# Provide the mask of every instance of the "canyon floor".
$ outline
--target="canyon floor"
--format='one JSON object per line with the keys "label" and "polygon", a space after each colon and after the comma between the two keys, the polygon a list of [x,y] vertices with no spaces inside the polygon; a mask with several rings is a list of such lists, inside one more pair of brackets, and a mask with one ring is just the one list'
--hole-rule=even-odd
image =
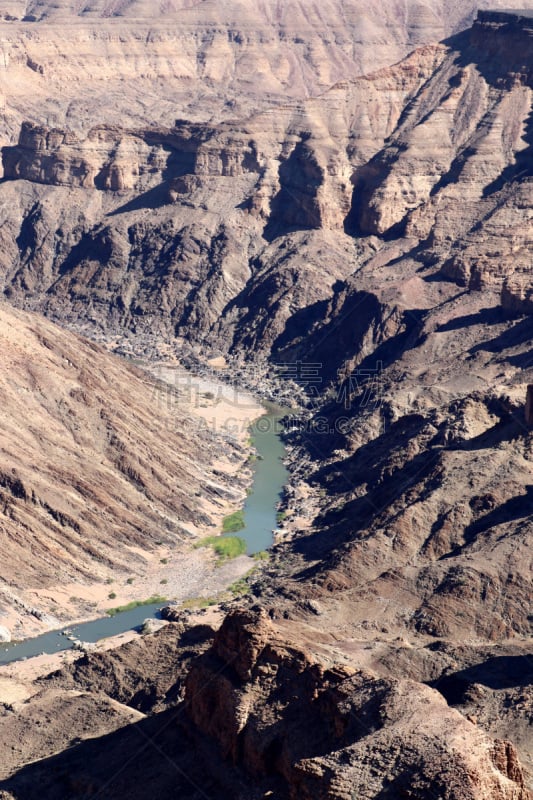
{"label": "canyon floor", "polygon": [[[533,14],[529,0],[506,12],[503,3],[382,2],[379,15],[355,2],[292,3],[145,2],[13,2],[2,8],[0,59],[2,178],[0,182],[0,334],[3,359],[0,368],[0,624],[19,636],[104,610],[106,606],[164,590],[179,602],[165,607],[163,628],[100,644],[96,650],[37,660],[0,669],[0,799],[5,800],[104,798],[208,800],[530,800],[533,796],[532,493],[533,427],[525,397],[533,380],[533,138]],[[223,516],[241,506],[251,479],[247,422],[260,397],[290,406],[284,434],[289,472],[273,546],[253,574],[247,557],[217,568],[212,554],[192,547],[204,535],[218,533]],[[189,596],[212,595],[240,576],[238,594],[205,609],[182,607]],[[255,399],[237,414],[226,378]],[[183,368],[204,376],[192,396]]]}

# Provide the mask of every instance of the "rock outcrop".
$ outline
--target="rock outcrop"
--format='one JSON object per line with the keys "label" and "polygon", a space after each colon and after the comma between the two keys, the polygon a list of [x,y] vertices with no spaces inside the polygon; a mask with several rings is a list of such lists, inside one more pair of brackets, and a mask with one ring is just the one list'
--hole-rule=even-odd
{"label": "rock outcrop", "polygon": [[[16,798],[34,799],[39,787],[50,799],[75,797],[80,786],[114,797],[142,798],[149,776],[151,790],[164,800],[177,796],[190,798],[200,785],[216,800],[231,796],[238,800],[274,796],[284,800],[343,800],[354,795],[364,800],[380,797],[445,797],[451,800],[531,800],[515,748],[509,741],[489,738],[476,724],[448,706],[441,693],[415,680],[387,678],[363,668],[324,664],[300,644],[298,631],[287,643],[285,631],[275,627],[260,609],[231,611],[215,635],[205,626],[172,626],[107,654],[88,654],[71,667],[39,681],[40,696],[33,700],[34,711],[53,709],[56,720],[69,718],[74,735],[89,691],[98,697],[99,718],[89,712],[84,726],[94,737],[45,761],[33,763],[6,778],[0,786]],[[14,735],[29,714],[23,707],[10,715],[6,729]],[[113,731],[121,714],[123,726],[112,736],[95,737],[95,721]],[[128,724],[126,713],[139,707],[153,716]],[[31,753],[45,754],[45,741],[35,733]],[[158,743],[156,748],[146,747],[146,735]],[[118,769],[127,752],[127,770]],[[163,768],[170,758],[175,769]],[[108,705],[107,719],[100,712]]]}
{"label": "rock outcrop", "polygon": [[[217,740],[223,756],[261,781],[279,774],[283,779],[281,797],[341,800],[346,797],[375,798],[382,793],[420,796],[443,796],[444,790],[449,798],[524,798],[529,797],[514,748],[508,742],[491,743],[470,723],[448,707],[438,693],[419,684],[384,680],[370,673],[340,668],[328,669],[312,660],[306,653],[280,642],[262,612],[234,612],[225,620],[210,651],[191,666],[184,697],[197,733]],[[404,705],[409,696],[409,709]]]}
{"label": "rock outcrop", "polygon": [[271,0],[258,7],[252,3],[228,4],[216,1],[207,5],[194,2],[96,2],[92,3],[50,2],[27,3],[10,0],[0,10],[0,95],[3,113],[0,123],[0,135],[7,145],[23,118],[86,132],[95,122],[134,126],[147,121],[170,126],[177,114],[198,120],[232,118],[264,107],[275,106],[287,100],[318,94],[340,79],[355,76],[403,58],[414,46],[454,33],[474,11],[474,2],[448,16],[434,0],[429,8],[418,4],[401,15],[392,1],[385,2],[379,19],[369,14],[362,0],[326,0],[319,10],[295,0],[285,3],[283,10]]}
{"label": "rock outcrop", "polygon": [[[481,17],[476,29],[441,45],[422,47],[401,63],[355,81],[340,83],[320,97],[229,125],[179,123],[171,128],[96,128],[85,140],[55,129],[25,125],[19,146],[4,151],[13,178],[0,187],[7,204],[6,223],[0,231],[5,292],[11,301],[45,310],[69,323],[95,326],[173,341],[176,335],[201,346],[250,357],[258,352],[280,363],[310,360],[319,364],[321,388],[343,394],[348,406],[327,408],[328,429],[336,434],[310,443],[319,483],[325,481],[333,503],[318,524],[332,533],[324,552],[343,541],[349,553],[340,570],[324,564],[323,584],[362,581],[380,596],[392,589],[407,593],[403,618],[391,612],[393,624],[428,635],[455,636],[464,632],[489,639],[528,633],[526,564],[530,533],[521,509],[529,509],[528,432],[514,429],[513,416],[523,417],[524,386],[529,382],[528,327],[508,315],[528,312],[531,272],[530,83],[527,72],[515,71],[513,37],[523,35],[522,21],[494,29]],[[121,143],[133,159],[136,188],[115,190],[101,176],[117,175]],[[67,164],[65,186],[17,179],[17,169],[41,176],[42,165]],[[359,392],[358,372],[380,376],[379,393]],[[91,163],[91,187],[78,185],[74,166]],[[497,60],[491,58],[493,36],[510,37]],[[495,453],[490,470],[479,463],[479,448]],[[446,485],[469,486],[463,497],[446,495]],[[341,476],[347,473],[352,487],[346,490]],[[489,25],[483,51],[482,25]],[[512,476],[498,473],[512,464]],[[422,500],[413,504],[414,486]]]}
{"label": "rock outcrop", "polygon": [[[471,22],[478,4],[470,0],[460,7],[429,0],[399,6],[391,0],[382,3],[379,15],[372,14],[361,0],[324,0],[319,9],[297,0],[287,0],[282,9],[274,0],[261,4],[212,2],[208,4],[185,0],[159,2],[116,0],[77,3],[66,0],[28,2],[9,0],[0,9],[0,96],[4,113],[0,122],[0,133],[8,144],[23,118],[86,132],[96,121],[131,126],[147,120],[170,126],[177,114],[199,120],[228,118],[292,99],[319,94],[338,80],[355,76],[395,62],[415,47],[453,34]],[[505,7],[505,0],[481,0],[481,7]],[[516,0],[526,8],[528,0]]]}
{"label": "rock outcrop", "polygon": [[533,425],[533,385],[529,384],[527,388],[526,404],[525,409],[525,417],[527,425]]}
{"label": "rock outcrop", "polygon": [[533,314],[533,283],[530,271],[526,269],[524,270],[510,268],[511,276],[505,278],[502,288],[501,302],[504,309],[514,315]]}
{"label": "rock outcrop", "polygon": [[510,84],[518,80],[527,83],[531,86],[533,81],[533,15],[531,9],[525,8],[512,10],[503,10],[492,9],[479,11],[473,26],[471,40],[474,47],[482,54],[485,59],[488,54],[494,65],[506,64],[508,68],[507,78]]}
{"label": "rock outcrop", "polygon": [[[99,707],[114,734],[54,753],[41,740],[13,765],[1,789],[26,800],[39,794],[52,800],[100,793],[115,798],[172,797],[301,800],[446,796],[449,800],[530,800],[531,738],[531,469],[532,435],[524,399],[533,379],[531,360],[531,87],[529,14],[481,13],[472,31],[420,48],[400,63],[355,80],[343,62],[304,82],[306,93],[341,73],[343,78],[319,97],[278,100],[299,69],[293,60],[272,96],[275,113],[254,100],[215,111],[211,100],[232,70],[234,48],[254,38],[236,27],[229,41],[222,22],[202,44],[206,104],[189,115],[195,122],[177,122],[172,80],[167,104],[147,125],[130,114],[85,126],[37,122],[24,124],[19,142],[3,149],[7,179],[0,187],[6,223],[0,228],[0,262],[4,293],[12,303],[43,310],[63,322],[139,348],[182,348],[192,359],[223,352],[239,377],[268,383],[268,366],[253,374],[242,362],[268,358],[279,367],[312,364],[317,390],[290,384],[285,393],[306,398],[308,409],[288,426],[291,480],[283,499],[286,510],[266,572],[250,580],[251,592],[213,634],[211,627],[188,640],[179,613],[177,628],[151,636],[120,655],[88,654],[72,669],[51,678],[46,691],[68,692],[76,732],[89,704],[73,697],[79,691],[105,695]],[[109,391],[95,363],[89,378],[77,369],[79,354],[57,333],[62,362],[50,351],[48,372],[76,381],[72,402],[83,403],[82,432],[69,399],[27,449],[33,452],[58,424],[85,446],[84,429],[94,439],[102,417],[113,430],[87,473],[100,491],[128,489],[119,542],[142,547],[144,526],[156,518],[197,522],[196,492],[204,491],[200,475],[189,476],[176,452],[186,445],[171,435],[145,449],[136,431],[154,438],[137,373],[126,372],[136,400],[115,422],[97,397]],[[7,525],[47,521],[46,535],[35,550],[34,569],[46,569],[51,535],[65,537],[76,565],[88,549],[87,522],[94,524],[99,556],[121,565],[120,554],[108,548],[92,506],[81,511],[71,484],[51,499],[42,476],[18,463],[0,473]],[[12,356],[32,407],[49,412],[52,391],[32,362]],[[109,714],[109,700],[148,715],[131,726],[126,712]],[[431,8],[410,5],[411,30],[431,18]],[[48,67],[33,54],[28,68],[38,82]],[[271,79],[270,38],[265,48],[263,94]],[[116,484],[98,471],[111,458]],[[43,714],[59,706],[47,696],[38,700]],[[199,437],[185,454],[211,451]],[[77,344],[89,364],[97,351]],[[54,481],[63,480],[62,464],[54,464]],[[44,352],[31,334],[32,352]]]}

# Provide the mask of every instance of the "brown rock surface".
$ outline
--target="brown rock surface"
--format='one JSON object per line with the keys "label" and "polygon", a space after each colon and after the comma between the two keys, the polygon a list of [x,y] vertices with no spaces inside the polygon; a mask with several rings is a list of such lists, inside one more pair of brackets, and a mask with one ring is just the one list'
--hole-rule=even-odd
{"label": "brown rock surface", "polygon": [[[3,667],[0,673],[0,688],[4,694],[12,686],[24,687],[27,698],[0,705],[0,746],[2,750],[1,782],[30,761],[44,759],[92,739],[101,741],[105,752],[106,738],[112,733],[146,719],[146,713],[162,712],[179,704],[189,661],[207,648],[213,636],[213,630],[207,625],[188,626],[171,624],[150,637],[140,637],[116,649],[80,657],[73,663],[34,681],[25,681],[19,670],[17,679],[5,675],[17,674],[16,667]],[[98,771],[91,775],[91,767],[86,764],[81,771],[64,780],[60,777],[55,789],[60,795],[78,797],[82,787],[99,786]]]}
{"label": "brown rock surface", "polygon": [[[47,125],[37,114],[3,153],[8,179],[0,187],[5,223],[0,230],[0,256],[6,295],[15,303],[40,308],[71,325],[130,332],[140,348],[180,335],[206,351],[318,364],[323,394],[289,438],[291,481],[284,498],[287,511],[270,564],[256,581],[246,609],[233,610],[201,657],[199,648],[146,640],[146,670],[138,649],[105,658],[90,656],[73,670],[51,679],[51,691],[94,691],[155,713],[146,719],[34,765],[27,762],[53,753],[49,743],[18,755],[15,773],[1,788],[22,799],[44,793],[50,800],[97,793],[112,797],[165,797],[306,798],[453,798],[464,800],[529,800],[531,793],[531,639],[532,433],[524,424],[525,389],[532,381],[530,297],[531,279],[531,16],[482,14],[472,32],[421,48],[399,64],[358,79],[343,65],[306,79],[306,93],[342,74],[343,79],[318,98],[285,102],[272,113],[247,97],[235,123],[212,102],[226,75],[220,57],[223,35],[202,40],[214,60],[205,53],[206,104],[188,116],[197,120],[212,113],[209,123],[178,122],[161,107],[148,127],[127,92],[117,107],[131,102],[129,114],[87,126],[78,112]],[[27,508],[32,476],[5,474],[3,490],[17,508]],[[265,44],[264,80],[256,90],[259,97],[271,80],[271,52]],[[313,70],[324,56],[313,34]],[[277,103],[290,78],[272,91]],[[32,57],[35,80],[44,66]],[[418,6],[420,22],[432,13]]]}
{"label": "brown rock surface", "polygon": [[[70,595],[77,595],[80,606],[70,614],[78,617],[94,615],[111,590],[106,581],[144,576],[163,545],[185,551],[187,540],[225,514],[225,499],[236,491],[229,478],[225,487],[209,461],[217,453],[224,460],[232,447],[201,429],[178,402],[162,402],[156,386],[147,374],[89,342],[64,331],[44,319],[2,306],[0,310],[0,337],[3,357],[0,372],[1,465],[0,472],[0,557],[3,565],[0,592],[3,620],[16,639],[17,625],[32,619],[34,626],[50,627],[52,607],[64,620]],[[91,612],[88,605],[91,586],[97,588]]]}
{"label": "brown rock surface", "polygon": [[[122,676],[133,685],[142,669],[134,657],[135,650],[145,658],[156,682],[162,670],[155,655],[158,651],[164,658],[163,670],[172,673],[169,652],[177,655],[175,673],[177,691],[187,670],[184,701],[175,705],[167,693],[170,708],[99,739],[87,740],[47,761],[28,765],[0,784],[12,797],[32,799],[39,791],[47,797],[69,800],[79,792],[106,793],[106,797],[146,797],[146,786],[159,797],[194,797],[199,790],[216,800],[231,796],[239,800],[266,797],[342,800],[349,797],[445,797],[449,800],[530,800],[515,748],[507,741],[490,739],[481,729],[448,706],[440,693],[416,681],[385,678],[367,670],[325,665],[295,643],[288,645],[284,638],[286,631],[274,628],[260,611],[235,610],[226,618],[211,647],[205,651],[206,639],[191,652],[191,642],[199,628],[182,631],[176,650],[174,625],[156,635],[157,640],[132,644],[106,656],[107,668],[97,656],[89,655],[68,671],[50,677],[51,687],[37,698],[54,698],[56,719],[67,719],[75,686],[90,684],[103,703],[113,704],[114,687],[107,679],[108,666],[127,664],[130,671]],[[244,676],[238,665],[241,652],[254,653]],[[9,723],[11,731],[22,722],[24,711],[16,709]],[[78,724],[74,719],[72,733],[76,733]],[[90,714],[87,729],[94,722]]]}
{"label": "brown rock surface", "polygon": [[[41,310],[63,319],[138,334],[176,335],[230,351],[247,353],[253,348],[281,355],[304,338],[300,334],[344,302],[342,281],[359,288],[362,274],[395,262],[401,254],[412,253],[402,270],[406,281],[422,269],[473,289],[501,289],[503,307],[516,314],[527,312],[530,305],[531,198],[529,122],[532,90],[530,72],[516,67],[515,52],[523,52],[530,20],[495,32],[483,16],[474,29],[441,45],[424,46],[399,64],[360,79],[339,82],[320,97],[288,104],[232,122],[141,127],[99,125],[80,135],[69,130],[25,123],[17,145],[2,150],[7,180],[0,188],[6,222],[0,232],[3,290],[12,302]],[[503,41],[494,60],[494,35]]]}
{"label": "brown rock surface", "polygon": [[514,315],[529,314],[533,314],[533,287],[530,274],[527,270],[523,270],[518,269],[516,272],[512,269],[511,276],[506,278],[503,284],[501,300],[503,308]]}
{"label": "brown rock surface", "polygon": [[525,413],[526,423],[529,425],[533,425],[533,385],[529,384],[527,388],[526,404],[525,409]]}
{"label": "brown rock surface", "polygon": [[[280,5],[273,0],[263,3],[178,0],[159,2],[117,0],[86,2],[28,2],[9,0],[0,11],[0,98],[5,112],[0,126],[8,142],[23,119],[88,130],[94,122],[137,124],[148,119],[169,126],[177,116],[207,120],[213,114],[232,118],[235,113],[282,103],[288,96],[298,98],[319,93],[339,79],[351,77],[397,61],[418,44],[438,40],[471,23],[477,3],[443,5],[433,0],[398,4],[389,0],[382,2],[378,16],[359,0],[328,0],[319,5],[293,0]],[[482,7],[505,6],[505,0],[483,0]],[[516,0],[519,6],[527,7],[527,0]]]}

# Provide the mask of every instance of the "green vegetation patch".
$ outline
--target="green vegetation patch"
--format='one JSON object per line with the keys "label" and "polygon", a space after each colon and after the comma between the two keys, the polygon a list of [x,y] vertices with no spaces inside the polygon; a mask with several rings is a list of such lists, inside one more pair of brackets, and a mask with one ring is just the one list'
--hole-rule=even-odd
{"label": "green vegetation patch", "polygon": [[182,602],[180,607],[183,609],[188,609],[193,610],[207,608],[216,605],[220,600],[215,597],[203,598],[202,596],[197,598],[191,598],[186,600]]}
{"label": "green vegetation patch", "polygon": [[229,537],[211,536],[195,544],[195,548],[204,547],[211,547],[219,558],[220,562],[235,558],[246,553],[247,547],[245,540],[239,537]]}
{"label": "green vegetation patch", "polygon": [[245,575],[240,579],[231,584],[228,588],[228,592],[229,591],[233,597],[236,597],[248,594],[250,590],[249,584],[247,580],[248,575]]}
{"label": "green vegetation patch", "polygon": [[245,528],[244,510],[239,510],[223,518],[223,533],[236,533]]}
{"label": "green vegetation patch", "polygon": [[167,602],[167,598],[160,596],[153,596],[144,600],[137,601],[133,601],[125,605],[110,609],[106,613],[112,617],[123,612],[132,610],[139,607]]}

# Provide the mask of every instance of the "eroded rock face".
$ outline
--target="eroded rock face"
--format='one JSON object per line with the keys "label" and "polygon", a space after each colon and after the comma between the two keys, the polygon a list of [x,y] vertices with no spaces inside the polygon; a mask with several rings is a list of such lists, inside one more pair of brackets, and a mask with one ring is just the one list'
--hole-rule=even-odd
{"label": "eroded rock face", "polygon": [[[38,298],[45,283],[51,290],[44,304],[70,306],[78,317],[107,317],[106,324],[192,337],[199,326],[229,347],[233,337],[223,319],[243,320],[239,340],[262,350],[271,346],[294,309],[325,299],[333,284],[352,270],[351,240],[339,232],[349,209],[351,168],[346,153],[332,151],[333,140],[349,142],[359,116],[357,104],[369,95],[371,117],[357,133],[361,153],[375,152],[377,135],[383,137],[391,131],[407,99],[415,94],[443,56],[443,48],[428,48],[412,62],[333,90],[328,98],[297,114],[288,106],[277,116],[262,114],[240,125],[200,126],[182,123],[173,128],[125,131],[107,127],[95,128],[84,141],[66,132],[25,125],[18,146],[3,151],[7,175],[55,185],[36,190],[29,207],[18,191],[18,179],[2,184],[13,197],[13,215],[1,231],[6,290],[13,302],[22,291],[27,302]],[[377,111],[381,92],[388,109],[384,116]],[[346,119],[343,109],[348,96],[354,115]],[[328,251],[328,270],[322,269],[322,253]],[[287,286],[293,286],[293,301],[287,303]],[[287,270],[288,257],[297,259],[292,270]],[[18,239],[18,257],[12,253],[13,241]],[[292,242],[285,234],[296,226]],[[144,211],[149,208],[156,212],[148,219]],[[20,257],[27,267],[14,266]],[[318,234],[306,242],[309,231]],[[264,321],[256,316],[266,310]]]}
{"label": "eroded rock face", "polygon": [[[31,699],[4,713],[2,729],[18,743],[2,765],[0,789],[11,797],[32,800],[44,791],[51,800],[74,799],[80,791],[103,792],[111,799],[127,796],[141,800],[148,790],[165,800],[177,795],[192,799],[199,786],[216,800],[232,797],[242,800],[274,795],[282,800],[344,800],[355,793],[365,800],[383,796],[446,797],[455,800],[531,800],[514,746],[500,736],[491,739],[476,722],[448,706],[442,694],[457,704],[460,686],[471,718],[484,690],[473,682],[482,665],[436,681],[441,693],[415,679],[390,677],[390,669],[420,672],[477,658],[476,645],[464,648],[443,642],[411,652],[396,641],[375,662],[386,675],[358,666],[324,664],[300,641],[303,631],[297,623],[281,628],[267,619],[263,609],[234,608],[215,634],[210,625],[181,622],[105,653],[89,653],[70,665],[23,687]],[[127,770],[120,770],[126,752],[135,752]],[[157,748],[139,746],[147,737],[157,742]],[[43,716],[51,717],[45,730],[39,725]],[[506,669],[505,681],[513,680],[513,670]],[[55,747],[46,734],[54,731]],[[175,766],[166,770],[170,758]]]}
{"label": "eroded rock face", "polygon": [[[459,641],[478,639],[491,642],[530,636],[531,626],[527,597],[530,590],[531,543],[530,431],[524,424],[525,384],[513,402],[474,393],[441,407],[436,397],[447,395],[447,379],[456,387],[462,359],[451,368],[442,356],[427,368],[427,377],[418,369],[408,378],[413,352],[408,350],[390,368],[403,376],[402,385],[387,385],[386,370],[381,376],[382,383],[355,391],[350,411],[335,404],[316,415],[327,415],[331,429],[338,414],[352,416],[344,440],[340,435],[330,443],[333,453],[322,457],[313,470],[311,461],[304,467],[313,480],[320,479],[328,494],[327,510],[313,521],[324,536],[303,536],[293,549],[321,560],[315,571],[315,589],[320,599],[331,603],[330,611],[342,626],[348,624],[356,630],[402,630]],[[372,621],[367,603],[379,607],[379,621]],[[431,353],[431,336],[415,358]],[[434,378],[429,401],[426,380]],[[344,598],[335,612],[334,598]],[[308,451],[316,460],[311,439]],[[432,409],[422,410],[428,401]]]}
{"label": "eroded rock face", "polygon": [[[474,4],[449,18],[435,1],[434,8],[417,7],[408,15],[399,15],[393,2],[384,3],[380,20],[369,14],[361,0],[328,0],[317,10],[294,0],[281,8],[270,0],[259,8],[250,3],[229,4],[217,2],[199,7],[196,2],[120,2],[103,3],[7,3],[1,8],[0,93],[6,104],[0,130],[8,143],[24,114],[40,124],[52,118],[53,124],[70,126],[86,133],[95,121],[135,124],[144,119],[170,126],[178,108],[189,118],[207,120],[213,117],[235,118],[235,113],[246,114],[259,108],[279,105],[287,99],[317,94],[347,75],[354,76],[399,60],[418,44],[437,40],[458,29],[465,13],[472,16]],[[83,94],[78,88],[83,79]]]}
{"label": "eroded rock face", "polygon": [[517,269],[515,273],[513,269],[511,276],[505,279],[502,289],[501,301],[504,309],[512,314],[520,315],[533,313],[533,287],[531,273],[530,271]]}
{"label": "eroded rock face", "polygon": [[[111,714],[108,699],[97,707],[108,723],[101,735],[123,725],[123,733],[61,752],[52,763],[28,765],[9,785],[24,798],[106,793],[109,798],[193,797],[199,785],[210,797],[250,799],[250,774],[257,794],[297,800],[445,796],[453,800],[524,800],[529,797],[513,741],[527,754],[532,690],[524,669],[501,685],[487,685],[486,651],[527,660],[531,585],[531,435],[524,428],[524,392],[530,377],[530,320],[510,320],[506,312],[529,313],[531,276],[530,71],[517,62],[528,24],[488,16],[468,36],[419,50],[399,65],[353,81],[346,78],[320,97],[241,118],[239,124],[175,122],[175,85],[150,126],[121,98],[108,125],[25,124],[18,144],[3,151],[8,179],[0,188],[6,219],[0,230],[0,257],[6,295],[15,303],[38,306],[68,322],[171,339],[176,333],[224,351],[262,352],[292,363],[304,357],[318,363],[330,395],[320,413],[328,434],[293,439],[294,484],[287,491],[299,516],[272,557],[270,576],[253,587],[268,611],[233,611],[199,660],[197,642],[156,642],[145,662],[151,638],[117,657],[92,656],[51,682],[60,691],[91,691],[144,711],[179,710],[130,729],[131,713]],[[175,461],[185,444],[151,429],[146,399],[117,423],[91,394],[109,390],[96,364],[89,375],[78,373],[65,415],[58,390],[58,422],[102,412],[110,433],[102,457],[111,460],[118,490],[128,488],[126,543],[143,544],[138,530],[156,519],[155,508],[196,519],[189,501],[202,484]],[[93,479],[99,491],[109,491],[98,472],[74,489],[84,499],[81,513],[71,485],[59,495],[17,463],[15,470],[0,469],[7,525],[46,523],[46,533],[98,544],[89,565],[107,543],[98,517],[85,517]],[[25,365],[20,388],[49,412],[51,378],[57,369],[66,381],[80,349],[41,330],[45,342],[29,337],[36,354],[59,352],[42,372]],[[230,76],[239,29],[230,41],[220,29],[201,40],[206,96]],[[161,763],[152,749],[120,771],[142,732],[164,739]],[[81,731],[92,702],[67,696],[65,718]],[[407,22],[420,41],[432,9],[412,4]],[[23,568],[46,576],[49,535],[41,535],[36,558]],[[26,66],[36,84],[47,76],[48,61],[33,54]],[[109,48],[134,50],[143,38],[139,31],[130,39],[109,38]],[[173,34],[154,28],[159,47],[175,52]],[[157,443],[146,453],[129,432],[140,429]],[[36,714],[56,713],[55,697],[39,697]],[[41,738],[26,760],[55,753]],[[293,79],[298,67],[292,61],[279,85],[304,86]],[[168,773],[159,766],[171,757],[185,774]],[[463,715],[448,706],[460,685]],[[143,67],[153,78],[162,71],[161,62]],[[213,105],[207,104],[190,115],[204,119]],[[13,410],[18,392],[3,387]],[[269,620],[287,616],[287,626],[280,630]],[[138,386],[128,371],[127,394]],[[431,680],[442,694],[419,681]]]}
{"label": "eroded rock face", "polygon": [[130,131],[106,126],[92,128],[83,142],[72,132],[25,123],[22,127],[17,146],[3,150],[4,177],[11,180],[22,179],[52,185],[117,192],[146,190],[168,181],[177,189],[179,177],[193,174],[204,176],[237,177],[247,172],[260,172],[260,167],[254,157],[254,143],[235,139],[218,148],[208,143],[215,133],[211,128],[182,124],[172,129]]}
{"label": "eroded rock face", "polygon": [[445,276],[472,288],[500,287],[513,271],[528,273],[531,226],[531,187],[528,177],[531,149],[528,119],[531,107],[531,74],[528,68],[518,68],[516,58],[530,47],[531,17],[511,18],[511,23],[492,25],[490,14],[481,13],[469,37],[457,37],[458,55],[454,62],[446,60],[426,87],[407,108],[404,118],[388,145],[368,163],[354,173],[353,221],[359,232],[381,236],[414,236],[423,241],[423,257],[427,264],[439,260]]}
{"label": "eroded rock face", "polygon": [[[37,634],[55,622],[49,616],[54,590],[70,584],[75,598],[76,585],[93,585],[108,578],[107,572],[146,575],[146,561],[143,555],[152,552],[158,539],[178,546],[189,537],[183,526],[209,524],[209,501],[199,499],[206,479],[224,491],[221,479],[202,466],[204,434],[196,427],[182,407],[172,409],[144,373],[82,338],[69,334],[43,318],[14,310],[4,304],[0,309],[0,338],[3,356],[0,372],[1,424],[2,430],[0,482],[0,549],[3,566],[0,594],[3,613],[10,609],[17,639],[29,635],[27,625]],[[86,607],[73,612],[78,617],[92,612]],[[220,446],[219,454],[227,450],[228,443]],[[211,454],[216,444],[209,438]],[[206,498],[213,495],[206,485]],[[10,634],[1,630],[8,642]]]}
{"label": "eroded rock face", "polygon": [[[442,39],[470,24],[478,4],[468,1],[460,7],[431,0],[410,3],[401,9],[391,0],[382,2],[379,15],[372,14],[362,0],[324,0],[319,10],[297,0],[288,0],[282,8],[272,0],[261,4],[212,2],[208,6],[188,0],[167,0],[158,2],[117,0],[85,3],[8,0],[1,8],[0,96],[4,96],[6,112],[0,124],[0,131],[11,143],[19,123],[26,117],[41,124],[52,118],[52,124],[87,132],[96,121],[135,125],[144,119],[170,126],[177,112],[192,119],[232,118],[266,106],[276,106],[288,99],[317,95],[342,78],[353,77],[400,60],[416,46]],[[505,6],[505,0],[483,0],[482,7]],[[528,0],[517,0],[525,8]]]}
{"label": "eroded rock face", "polygon": [[[495,29],[481,18],[474,31],[460,35],[447,45],[424,46],[398,65],[356,80],[340,82],[319,97],[253,115],[239,122],[203,124],[180,121],[170,126],[131,127],[100,125],[81,135],[68,130],[26,123],[17,146],[3,148],[6,181],[1,188],[6,218],[0,234],[0,257],[5,292],[12,302],[31,306],[57,316],[139,334],[154,332],[171,340],[175,334],[228,351],[288,354],[305,345],[302,333],[326,326],[329,314],[342,303],[339,282],[350,280],[359,291],[362,273],[394,265],[403,254],[413,254],[402,268],[406,286],[420,268],[474,291],[501,290],[503,307],[514,313],[530,313],[531,198],[529,121],[532,91],[529,73],[515,69],[516,35],[525,35],[528,22]],[[388,303],[386,281],[374,295],[384,315],[402,316],[403,308]],[[495,59],[491,56],[494,36],[507,38]],[[391,322],[383,339],[396,335]],[[352,350],[364,352],[360,339]]]}
{"label": "eroded rock face", "polygon": [[193,664],[187,680],[186,703],[198,737],[204,735],[217,740],[221,754],[262,782],[277,775],[283,778],[281,797],[342,800],[349,795],[372,799],[383,793],[447,796],[451,798],[526,800],[529,796],[514,748],[507,742],[490,742],[485,735],[448,706],[437,692],[414,682],[383,680],[368,672],[326,668],[280,640],[261,612],[234,612],[225,620],[210,651]]}
{"label": "eroded rock face", "polygon": [[220,629],[217,633],[214,644],[214,651],[237,675],[242,681],[249,680],[264,648],[272,635],[272,627],[264,612],[242,611],[226,617]]}
{"label": "eroded rock face", "polygon": [[526,400],[525,413],[526,423],[529,425],[533,425],[533,385],[529,384],[527,388],[527,395]]}
{"label": "eroded rock face", "polygon": [[484,54],[489,53],[493,63],[506,63],[509,69],[508,79],[511,83],[517,80],[531,83],[533,76],[531,64],[533,60],[533,43],[532,39],[533,25],[533,17],[530,9],[525,8],[522,14],[519,9],[509,11],[487,10],[480,10],[473,25],[471,41],[474,47]]}

